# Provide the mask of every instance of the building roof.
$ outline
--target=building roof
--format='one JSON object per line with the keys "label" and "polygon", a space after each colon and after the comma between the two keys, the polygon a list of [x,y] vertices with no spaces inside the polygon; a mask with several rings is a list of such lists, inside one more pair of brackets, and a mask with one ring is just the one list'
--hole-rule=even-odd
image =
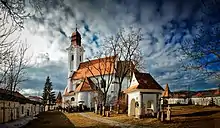
{"label": "building roof", "polygon": [[203,95],[203,93],[202,92],[198,92],[198,93],[193,96],[196,97],[202,97]]}
{"label": "building roof", "polygon": [[116,56],[111,56],[109,57],[101,58],[88,61],[80,63],[80,64],[77,71],[74,72],[72,76],[72,80],[82,79],[86,77],[98,76],[108,74],[114,73],[114,66],[116,58]]}
{"label": "building roof", "polygon": [[126,90],[124,91],[126,92],[130,92],[136,89],[150,89],[159,90],[163,90],[163,89],[154,79],[149,73],[146,73],[134,72],[134,74],[138,82],[138,84],[136,85],[132,85]]}
{"label": "building roof", "polygon": [[86,77],[78,86],[75,91],[76,92],[91,91],[96,91],[97,89],[95,85],[90,78]]}
{"label": "building roof", "polygon": [[118,77],[125,75],[123,74],[127,73],[126,76],[131,76],[132,74],[132,72],[138,72],[137,69],[136,69],[134,64],[130,61],[117,61],[116,76],[120,76]]}
{"label": "building roof", "polygon": [[34,101],[32,101],[24,96],[18,92],[16,91],[12,91],[5,89],[0,88],[0,100],[12,101],[22,103],[29,103],[36,104],[40,104],[40,102]]}
{"label": "building roof", "polygon": [[61,103],[62,101],[62,97],[61,92],[59,92],[56,99],[56,103]]}
{"label": "building roof", "polygon": [[170,90],[168,85],[167,83],[164,91],[163,90],[162,97],[167,98],[171,97],[171,95]]}
{"label": "building roof", "polygon": [[72,34],[72,38],[73,36],[77,36],[81,37],[80,33],[78,31],[74,31]]}
{"label": "building roof", "polygon": [[219,96],[220,95],[219,90],[220,89],[213,89],[215,90],[211,89],[213,90],[205,90],[196,92],[193,96],[192,94],[192,97],[208,97]]}
{"label": "building roof", "polygon": [[196,98],[203,97],[207,97],[220,96],[219,89],[212,89],[208,90],[196,91],[180,91],[172,92],[171,95],[172,93],[172,98],[183,98],[192,97]]}
{"label": "building roof", "polygon": [[220,95],[220,89],[218,88],[214,93],[214,95]]}
{"label": "building roof", "polygon": [[73,91],[68,92],[68,88],[66,87],[64,91],[63,96],[71,96],[75,95],[75,92]]}
{"label": "building roof", "polygon": [[[13,92],[9,90],[0,88],[0,95],[9,95],[10,94],[14,96],[14,97],[21,98],[25,98],[25,96],[24,96],[18,92],[17,91]],[[2,96],[1,98],[3,98]]]}

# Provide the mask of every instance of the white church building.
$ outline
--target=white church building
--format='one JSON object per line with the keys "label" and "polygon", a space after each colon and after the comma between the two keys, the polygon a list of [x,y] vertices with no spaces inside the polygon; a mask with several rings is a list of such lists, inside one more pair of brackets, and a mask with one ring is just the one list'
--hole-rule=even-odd
{"label": "white church building", "polygon": [[[95,102],[99,102],[98,99],[100,92],[104,90],[105,86],[98,88],[98,84],[97,80],[101,80],[100,73],[104,74],[105,79],[104,83],[110,79],[109,75],[114,76],[109,88],[107,95],[107,104],[113,104],[117,98],[119,84],[118,86],[117,75],[120,71],[115,71],[115,69],[119,69],[122,65],[127,63],[121,61],[117,61],[117,56],[113,56],[102,58],[86,61],[84,61],[84,54],[85,50],[81,44],[81,37],[80,33],[76,30],[76,31],[72,33],[71,42],[70,46],[67,48],[68,54],[68,76],[67,85],[64,90],[63,95],[62,107],[73,106],[78,106],[83,105],[89,108],[94,108]],[[133,66],[134,72],[129,72],[127,76],[123,79],[122,88],[123,92],[127,94],[126,102],[128,103],[128,116],[139,116],[145,114],[145,110],[151,109],[155,112],[158,107],[158,102],[157,102],[161,95],[163,89],[153,78],[150,74],[146,73],[139,73]],[[104,64],[108,70],[103,67]],[[102,72],[96,70],[100,69]],[[117,65],[117,68],[113,67]]]}
{"label": "white church building", "polygon": [[[68,76],[67,85],[63,93],[63,102],[62,107],[73,106],[78,106],[83,105],[87,107],[88,108],[94,108],[95,102],[99,102],[98,99],[100,92],[104,90],[104,87],[98,88],[98,84],[97,79],[101,80],[100,75],[104,76],[106,82],[107,81],[108,81],[110,74],[113,78],[112,83],[109,88],[107,95],[109,104],[113,102],[117,97],[116,98],[118,88],[117,83],[115,79],[117,79],[115,76],[117,72],[114,71],[114,69],[115,63],[120,64],[123,62],[118,62],[116,61],[117,57],[116,56],[112,56],[103,58],[96,59],[88,61],[84,61],[84,54],[85,50],[81,44],[81,37],[80,33],[76,30],[76,31],[72,33],[71,42],[70,46],[67,48],[68,54]],[[132,75],[128,75],[123,81],[122,85],[122,90],[127,88],[130,84],[130,77]],[[97,71],[100,67],[102,71]],[[101,65],[105,65],[105,67],[101,67]]]}

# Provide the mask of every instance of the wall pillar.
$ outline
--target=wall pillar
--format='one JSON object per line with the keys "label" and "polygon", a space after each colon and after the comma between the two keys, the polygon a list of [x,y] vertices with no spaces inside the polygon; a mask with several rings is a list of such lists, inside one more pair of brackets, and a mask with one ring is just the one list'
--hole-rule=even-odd
{"label": "wall pillar", "polygon": [[139,111],[138,116],[140,119],[143,115],[143,95],[140,91],[139,100]]}

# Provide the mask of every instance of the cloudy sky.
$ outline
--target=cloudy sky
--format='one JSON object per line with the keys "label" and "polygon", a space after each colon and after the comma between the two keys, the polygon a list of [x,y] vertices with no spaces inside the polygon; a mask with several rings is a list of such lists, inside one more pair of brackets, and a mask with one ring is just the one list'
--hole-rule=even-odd
{"label": "cloudy sky", "polygon": [[103,39],[110,35],[114,35],[118,30],[118,28],[127,28],[131,26],[142,28],[144,39],[141,43],[141,46],[145,62],[145,71],[151,73],[161,86],[164,86],[167,82],[172,90],[179,90],[186,89],[189,84],[193,90],[198,90],[212,88],[216,88],[217,81],[211,80],[197,71],[181,71],[180,68],[182,63],[180,60],[182,53],[178,51],[181,41],[192,36],[195,31],[193,27],[194,25],[202,23],[201,19],[203,7],[200,0],[115,0],[64,0],[62,1],[54,0],[45,5],[46,7],[42,9],[43,15],[37,15],[25,21],[25,27],[22,33],[22,39],[23,39],[30,44],[29,54],[33,54],[32,61],[36,65],[28,70],[29,81],[25,82],[21,87],[24,94],[41,95],[42,90],[47,76],[50,76],[53,83],[53,88],[57,91],[61,91],[65,88],[67,79],[67,53],[65,50],[70,43],[69,37],[75,29],[77,23],[78,29],[82,37],[82,43],[86,50],[85,57],[92,57],[95,52],[99,50],[99,45],[105,43]]}

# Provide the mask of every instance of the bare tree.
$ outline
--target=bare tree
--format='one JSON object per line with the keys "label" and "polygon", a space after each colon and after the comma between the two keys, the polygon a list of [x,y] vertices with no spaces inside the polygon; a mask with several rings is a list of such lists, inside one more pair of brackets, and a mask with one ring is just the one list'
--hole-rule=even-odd
{"label": "bare tree", "polygon": [[90,74],[91,72],[92,77],[96,82],[96,84],[98,88],[99,95],[99,99],[98,100],[102,102],[100,103],[104,106],[106,105],[107,101],[107,95],[109,91],[110,85],[111,87],[112,82],[114,79],[114,73],[115,73],[114,69],[116,60],[116,56],[106,56],[109,54],[102,52],[101,52],[96,56],[97,60],[92,61],[88,59],[88,63],[87,67]]}
{"label": "bare tree", "polygon": [[43,15],[42,10],[48,3],[53,2],[50,0],[0,0],[0,16],[3,18],[0,18],[0,20],[4,25],[9,24],[12,26],[17,27],[23,28],[23,24],[25,19],[29,17],[39,13],[39,14]]}
{"label": "bare tree", "polygon": [[8,28],[0,27],[1,31],[0,32],[0,79],[1,83],[5,84],[6,80],[6,75],[9,71],[8,64],[9,56],[12,54],[13,50],[14,47],[18,40],[19,36],[14,36],[14,39],[10,39],[11,34],[17,29],[15,29],[12,27]]}
{"label": "bare tree", "polygon": [[[1,83],[7,80],[11,81],[7,84],[10,84],[10,89],[14,91],[17,86],[17,85],[25,80],[25,78],[23,78],[24,74],[24,70],[27,65],[26,64],[24,56],[27,50],[27,47],[21,44],[19,40],[20,35],[19,34],[20,31],[23,27],[25,19],[36,14],[37,13],[32,13],[32,15],[31,16],[29,12],[40,12],[41,10],[47,2],[50,2],[50,0],[36,0],[38,1],[32,0],[0,0],[0,79]],[[27,12],[28,8],[30,8],[31,11]],[[9,75],[10,76],[10,80],[8,79]]]}
{"label": "bare tree", "polygon": [[106,42],[105,42],[108,53],[110,53],[115,56],[117,56],[117,62],[115,66],[114,65],[114,69],[116,72],[116,79],[119,87],[118,90],[118,94],[117,96],[119,102],[122,95],[122,85],[125,78],[128,77],[130,80],[131,78],[132,72],[137,69],[142,69],[143,63],[143,57],[141,53],[140,44],[143,38],[143,36],[141,32],[141,29],[136,29],[132,27],[131,26],[127,32],[125,29],[120,29],[120,30],[116,35],[106,39]]}
{"label": "bare tree", "polygon": [[184,63],[184,69],[189,70],[200,70],[204,72],[205,74],[210,76],[213,78],[220,79],[220,40],[219,42],[220,36],[220,18],[215,16],[219,15],[218,14],[220,10],[219,5],[220,7],[220,3],[216,1],[209,1],[209,4],[204,1],[202,1],[203,5],[202,11],[203,13],[202,22],[203,20],[202,25],[195,25],[194,27],[197,32],[192,38],[192,39],[185,40],[181,45],[181,49],[185,55],[185,59],[188,59],[187,63]]}
{"label": "bare tree", "polygon": [[29,47],[25,44],[19,44],[17,47],[13,48],[13,50],[9,52],[9,53],[6,59],[5,57],[4,69],[3,71],[4,75],[3,79],[5,79],[7,84],[7,89],[11,91],[15,91],[19,85],[23,82],[27,80],[26,76],[26,70],[28,67],[29,61],[30,57],[29,59],[26,55],[28,48]]}

